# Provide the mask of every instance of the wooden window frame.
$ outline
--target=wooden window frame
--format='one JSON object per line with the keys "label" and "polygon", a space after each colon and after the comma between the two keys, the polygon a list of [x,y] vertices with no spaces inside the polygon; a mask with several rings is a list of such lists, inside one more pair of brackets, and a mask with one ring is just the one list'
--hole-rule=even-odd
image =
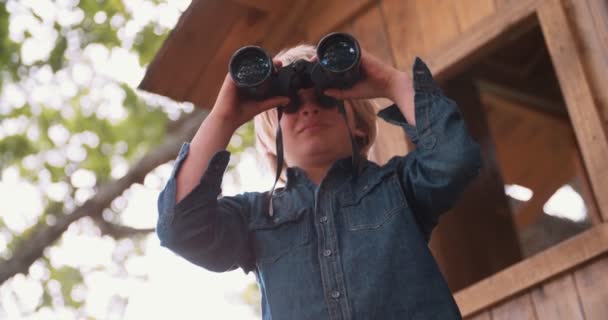
{"label": "wooden window frame", "polygon": [[478,58],[494,48],[500,43],[499,38],[507,33],[524,32],[538,20],[553,63],[590,182],[599,213],[592,228],[503,270],[456,293],[455,298],[464,316],[470,316],[534,286],[546,280],[608,252],[608,147],[606,133],[602,123],[602,116],[594,99],[588,76],[585,71],[582,55],[576,41],[575,34],[567,18],[566,13],[560,0],[525,0],[514,2],[501,12],[481,20],[476,27],[449,42],[428,58],[429,66],[439,81],[447,79],[469,66]]}

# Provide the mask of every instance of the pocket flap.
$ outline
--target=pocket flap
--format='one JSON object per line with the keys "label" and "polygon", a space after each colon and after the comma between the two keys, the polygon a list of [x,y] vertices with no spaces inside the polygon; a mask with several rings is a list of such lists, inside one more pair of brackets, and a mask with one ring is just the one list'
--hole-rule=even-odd
{"label": "pocket flap", "polygon": [[249,229],[253,230],[268,229],[273,229],[285,224],[290,223],[296,222],[302,218],[302,217],[309,208],[300,208],[296,210],[283,210],[279,209],[274,211],[274,215],[271,217],[265,214],[259,216],[254,220],[249,223]]}
{"label": "pocket flap", "polygon": [[345,206],[350,206],[358,204],[367,194],[373,190],[382,182],[384,178],[393,173],[394,172],[386,170],[388,171],[379,172],[372,176],[365,177],[365,176],[360,177],[355,184],[350,183],[345,186],[340,197],[340,203]]}

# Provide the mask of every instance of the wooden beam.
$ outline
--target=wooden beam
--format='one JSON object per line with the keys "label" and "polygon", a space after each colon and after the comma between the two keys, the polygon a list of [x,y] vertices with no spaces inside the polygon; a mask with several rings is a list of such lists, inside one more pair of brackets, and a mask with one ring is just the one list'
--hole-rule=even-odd
{"label": "wooden beam", "polygon": [[270,14],[261,15],[252,8],[246,19],[239,20],[224,36],[225,40],[219,48],[215,51],[207,69],[198,77],[188,92],[188,100],[207,108],[211,108],[226,74],[228,70],[228,62],[233,53],[239,48],[246,45],[256,44],[262,46],[270,55],[274,55],[280,46],[284,45],[286,39],[290,34],[303,11],[303,7],[307,6],[307,1],[303,0],[297,2],[299,7],[290,7],[290,2],[282,2],[283,6]]}
{"label": "wooden beam", "polygon": [[[444,80],[464,69],[475,60],[500,45],[502,41],[497,40],[506,40],[513,37],[516,33],[522,33],[529,30],[537,24],[533,16],[537,7],[543,0],[522,0],[513,3],[494,14],[479,21],[474,27],[454,38],[441,47],[435,50],[426,60],[434,75],[437,80]],[[500,38],[508,32],[508,38]]]}
{"label": "wooden beam", "polygon": [[555,246],[507,268],[471,286],[459,291],[455,294],[455,298],[464,318],[470,316],[506,299],[537,285],[546,280],[572,268],[582,264],[608,251],[608,224],[600,224]]}
{"label": "wooden beam", "polygon": [[302,20],[302,26],[307,40],[316,43],[321,37],[346,23],[350,21],[356,16],[367,10],[371,5],[375,4],[378,0],[334,0],[330,1],[322,0],[315,0],[306,8],[301,10],[307,12]]}
{"label": "wooden beam", "polygon": [[565,274],[542,285],[534,289],[531,294],[537,319],[570,320],[579,320],[590,319],[583,316],[582,308],[573,275],[571,274]]}
{"label": "wooden beam", "polygon": [[216,0],[192,1],[192,3],[180,18],[176,26],[171,32],[147,69],[145,75],[138,88],[166,96],[178,101],[184,101],[188,100],[187,94],[199,76],[204,71],[215,52],[225,40],[225,35],[235,22],[239,20],[247,12],[245,7],[230,1]]}
{"label": "wooden beam", "polygon": [[582,56],[576,46],[577,42],[574,37],[560,0],[545,0],[538,10],[538,14],[542,30],[559,80],[563,95],[565,99],[581,152],[587,168],[598,206],[604,220],[608,220],[608,162],[608,141],[602,122],[602,117],[594,100],[589,82],[583,67]]}
{"label": "wooden beam", "polygon": [[604,118],[604,126],[608,131],[608,90],[605,90],[608,79],[608,1],[604,0],[563,0],[564,7],[569,19],[572,23],[572,29],[576,39],[579,40],[578,44],[581,49],[581,54],[583,63],[588,76],[592,91],[596,102],[603,114]]}
{"label": "wooden beam", "polygon": [[575,149],[575,140],[573,131],[568,121],[561,118],[557,118],[502,98],[491,94],[483,94],[482,97],[492,135],[497,145],[497,153],[505,183],[515,183],[527,186],[533,186],[538,181],[545,180],[545,174],[534,166],[522,166],[523,163],[532,163],[531,160],[537,159],[538,166],[556,162],[558,168],[560,162],[571,160],[569,156],[571,150]]}
{"label": "wooden beam", "polygon": [[523,87],[515,88],[504,83],[497,83],[492,80],[483,78],[475,80],[476,82],[482,92],[512,101],[518,104],[524,105],[528,108],[544,114],[547,116],[557,119],[569,125],[569,120],[567,110],[564,102],[560,99],[554,99],[550,97],[538,95],[538,93]]}
{"label": "wooden beam", "polygon": [[573,154],[575,170],[577,174],[578,182],[581,193],[581,196],[587,206],[587,215],[592,224],[595,225],[602,223],[602,218],[600,214],[597,206],[595,197],[592,190],[588,174],[584,166],[584,162],[580,153],[581,152],[576,152]]}

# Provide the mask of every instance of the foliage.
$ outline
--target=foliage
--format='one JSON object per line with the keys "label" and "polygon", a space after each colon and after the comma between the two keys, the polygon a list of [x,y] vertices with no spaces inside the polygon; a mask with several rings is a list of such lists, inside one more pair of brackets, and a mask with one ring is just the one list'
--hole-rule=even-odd
{"label": "foliage", "polygon": [[[10,259],[27,239],[44,227],[54,224],[62,216],[71,212],[78,203],[77,192],[85,188],[73,184],[73,173],[78,170],[86,170],[94,174],[96,187],[116,178],[116,158],[131,165],[161,143],[167,134],[166,130],[170,108],[135,91],[132,84],[104,73],[95,66],[95,59],[107,59],[116,49],[135,55],[142,68],[150,63],[171,29],[153,19],[142,23],[135,20],[134,8],[130,8],[126,0],[99,0],[24,2],[0,0],[0,169],[16,168],[20,178],[40,190],[43,209],[22,228],[11,226],[6,219],[11,213],[0,212],[0,240],[6,240],[5,250],[1,250],[0,261]],[[86,318],[91,316],[82,313],[83,303],[73,294],[92,270],[70,265],[57,265],[50,262],[48,247],[43,257],[36,262],[36,268],[43,268],[45,276],[37,278],[43,290],[36,307],[23,309],[23,315],[46,308],[68,307],[78,311],[79,317]],[[230,150],[237,154],[253,144],[253,127],[249,124],[238,131],[240,142],[231,144]],[[45,189],[49,183],[63,183],[69,186],[62,200],[50,198]],[[47,53],[42,46],[28,47],[27,43],[38,38],[41,29],[49,31],[51,46]],[[104,221],[121,224],[120,212],[122,207],[114,207],[104,210]],[[127,246],[122,239],[115,244],[127,248],[126,256],[144,254],[140,241]],[[78,227],[80,233],[100,234],[94,225],[84,223]],[[37,5],[42,3],[66,10],[53,16]],[[125,255],[116,253],[114,270],[122,270]],[[80,18],[68,22],[60,20],[66,11]],[[25,56],[33,50],[41,57],[33,60]],[[165,1],[147,0],[153,6],[164,5]],[[96,58],[90,57],[93,51],[103,53]],[[130,36],[126,29],[139,29]],[[60,287],[58,293],[51,290],[58,283]],[[86,70],[92,70],[92,75],[86,77]],[[51,245],[61,246],[63,239]],[[10,285],[10,280],[1,285]]]}

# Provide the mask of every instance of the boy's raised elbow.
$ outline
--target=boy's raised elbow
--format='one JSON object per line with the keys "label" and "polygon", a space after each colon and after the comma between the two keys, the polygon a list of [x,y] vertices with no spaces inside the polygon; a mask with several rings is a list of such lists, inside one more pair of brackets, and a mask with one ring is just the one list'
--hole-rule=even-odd
{"label": "boy's raised elbow", "polygon": [[472,139],[468,139],[468,141],[463,145],[461,150],[458,154],[458,159],[455,160],[454,172],[453,173],[463,178],[463,183],[468,184],[478,176],[482,167],[482,158],[480,145]]}

